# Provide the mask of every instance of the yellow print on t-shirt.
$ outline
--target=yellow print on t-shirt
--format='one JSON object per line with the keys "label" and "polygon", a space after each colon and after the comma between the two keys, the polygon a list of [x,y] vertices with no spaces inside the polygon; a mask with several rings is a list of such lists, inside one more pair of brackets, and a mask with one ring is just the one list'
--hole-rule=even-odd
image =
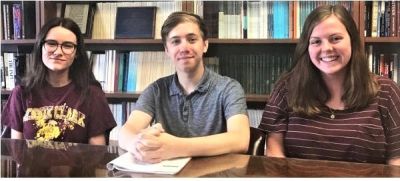
{"label": "yellow print on t-shirt", "polygon": [[64,103],[63,105],[51,106],[46,106],[38,108],[28,108],[24,116],[23,121],[33,121],[38,129],[36,134],[35,139],[48,141],[57,138],[64,133],[68,129],[73,131],[76,124],[82,127],[85,127],[84,119],[85,121],[85,115],[79,111],[73,108],[69,107]]}

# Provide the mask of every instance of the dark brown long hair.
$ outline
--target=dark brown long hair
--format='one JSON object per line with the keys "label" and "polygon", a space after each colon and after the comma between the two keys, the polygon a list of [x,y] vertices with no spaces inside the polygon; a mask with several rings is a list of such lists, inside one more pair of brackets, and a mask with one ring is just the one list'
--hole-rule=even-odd
{"label": "dark brown long hair", "polygon": [[331,96],[321,75],[319,69],[316,68],[311,61],[308,50],[310,36],[314,28],[322,21],[326,19],[330,16],[334,16],[338,18],[340,22],[344,24],[350,37],[352,54],[350,61],[346,68],[346,78],[343,84],[344,93],[342,98],[347,109],[353,108],[355,109],[367,106],[376,95],[379,87],[372,73],[369,71],[368,64],[361,42],[360,36],[355,23],[351,15],[343,6],[337,5],[321,6],[313,10],[308,16],[304,24],[303,30],[295,50],[294,59],[294,64],[287,74],[281,77],[280,81],[285,81],[288,86],[288,102],[289,106],[294,112],[301,113],[308,115],[313,115],[319,113],[321,107],[329,100]]}
{"label": "dark brown long hair", "polygon": [[47,22],[41,29],[38,35],[36,42],[34,46],[34,58],[32,63],[30,67],[27,67],[27,72],[22,81],[22,85],[25,89],[25,94],[29,95],[31,91],[35,89],[39,89],[47,84],[46,77],[48,73],[48,69],[45,65],[42,60],[42,47],[45,39],[49,31],[56,26],[60,26],[69,30],[73,32],[77,39],[77,43],[75,59],[69,69],[69,77],[74,83],[81,92],[81,97],[84,99],[88,95],[89,85],[95,85],[101,87],[100,83],[96,80],[90,66],[89,60],[83,43],[84,39],[79,27],[73,20],[66,18],[54,18]]}

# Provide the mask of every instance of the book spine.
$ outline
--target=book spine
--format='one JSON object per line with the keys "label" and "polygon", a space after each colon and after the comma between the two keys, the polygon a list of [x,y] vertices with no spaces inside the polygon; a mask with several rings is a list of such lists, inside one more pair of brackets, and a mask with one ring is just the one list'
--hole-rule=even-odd
{"label": "book spine", "polygon": [[15,86],[15,78],[16,72],[15,68],[14,53],[4,53],[4,57],[7,63],[7,71],[6,84],[6,88],[10,90],[14,88]]}
{"label": "book spine", "polygon": [[1,88],[6,88],[6,82],[5,78],[6,80],[5,73],[5,64],[3,55],[0,55],[0,60],[1,60],[0,64],[0,68],[1,84]]}
{"label": "book spine", "polygon": [[247,39],[248,35],[247,36],[248,30],[248,22],[247,7],[247,1],[243,1],[242,8],[243,17],[242,20],[243,20],[242,24],[243,38]]}
{"label": "book spine", "polygon": [[10,4],[4,4],[3,6],[3,10],[5,19],[4,25],[5,23],[5,30],[6,34],[5,39],[10,40],[14,38],[13,33],[13,23],[12,6],[11,8]]}
{"label": "book spine", "polygon": [[397,36],[400,37],[400,2],[396,2],[396,13],[397,11],[396,15],[397,13],[396,19],[397,17],[397,27],[396,25],[397,29]]}
{"label": "book spine", "polygon": [[22,18],[21,15],[21,5],[19,4],[13,4],[12,8],[13,16],[14,39],[22,39],[21,32],[22,32],[21,29]]}
{"label": "book spine", "polygon": [[364,7],[365,13],[364,11],[365,15],[365,28],[364,35],[367,37],[371,37],[371,27],[372,11],[372,1],[366,1],[364,5],[365,5]]}
{"label": "book spine", "polygon": [[378,22],[378,3],[377,1],[373,1],[372,8],[372,12],[371,29],[371,37],[377,37],[377,33],[378,27],[377,28]]}
{"label": "book spine", "polygon": [[396,3],[395,1],[391,1],[390,4],[390,36],[392,37],[396,37],[397,35],[397,25],[396,18],[398,18],[397,16],[396,7]]}

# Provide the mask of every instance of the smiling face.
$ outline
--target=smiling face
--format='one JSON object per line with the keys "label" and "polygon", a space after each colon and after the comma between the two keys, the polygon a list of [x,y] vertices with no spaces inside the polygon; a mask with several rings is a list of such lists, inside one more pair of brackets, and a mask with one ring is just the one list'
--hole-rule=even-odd
{"label": "smiling face", "polygon": [[339,20],[336,16],[332,15],[326,19],[320,22],[313,30],[310,37],[308,49],[310,58],[313,64],[319,69],[322,74],[326,76],[335,75],[345,75],[345,69],[349,62],[352,54],[350,36],[345,27]]}
{"label": "smiling face", "polygon": [[[72,64],[74,60],[76,54],[76,50],[75,50],[70,54],[65,54],[61,48],[61,44],[63,44],[67,45],[72,43],[72,44],[76,45],[77,43],[77,39],[74,33],[71,31],[67,29],[60,26],[55,26],[57,27],[52,28],[47,34],[46,38],[43,40],[53,42],[51,46],[58,46],[55,51],[50,51],[46,50],[45,46],[43,43],[42,50],[42,60],[45,65],[50,71],[55,72],[68,72],[69,68]],[[59,45],[54,44],[54,42],[58,43]]]}
{"label": "smiling face", "polygon": [[198,25],[194,23],[190,22],[184,22],[179,24],[170,31],[167,37],[166,42],[165,52],[173,61],[175,65],[177,72],[184,72],[188,73],[192,72],[196,72],[198,69],[203,67],[202,59],[203,55],[207,50],[208,46],[208,41],[203,39]]}

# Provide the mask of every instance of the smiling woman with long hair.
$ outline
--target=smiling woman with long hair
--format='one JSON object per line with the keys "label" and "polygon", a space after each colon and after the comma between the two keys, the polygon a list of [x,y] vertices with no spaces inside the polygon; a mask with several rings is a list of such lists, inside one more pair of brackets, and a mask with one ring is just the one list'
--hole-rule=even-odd
{"label": "smiling woman with long hair", "polygon": [[376,163],[384,163],[400,165],[400,91],[395,82],[387,78],[375,75],[369,71],[368,65],[361,42],[359,32],[351,15],[344,7],[338,5],[334,6],[321,6],[312,11],[305,21],[303,31],[296,48],[294,57],[295,63],[289,72],[278,81],[273,92],[270,97],[264,111],[260,127],[268,132],[267,147],[267,156],[280,157],[289,157]]}

